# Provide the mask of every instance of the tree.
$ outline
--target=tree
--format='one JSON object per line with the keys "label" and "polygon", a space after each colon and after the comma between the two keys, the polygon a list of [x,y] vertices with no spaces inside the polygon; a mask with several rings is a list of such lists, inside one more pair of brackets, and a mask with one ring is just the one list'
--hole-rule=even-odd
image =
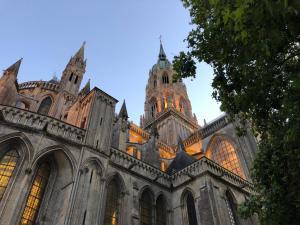
{"label": "tree", "polygon": [[250,122],[254,134],[259,137],[258,152],[252,168],[252,177],[257,193],[240,206],[240,212],[245,218],[257,213],[262,224],[272,225],[299,224],[300,218],[300,66],[300,0],[182,0],[185,7],[190,11],[193,27],[186,40],[188,44],[188,52],[182,52],[174,58],[174,68],[177,73],[175,80],[196,75],[195,63],[203,61],[211,65],[214,70],[213,88],[214,88],[213,96],[216,100],[221,102],[221,109],[234,118],[238,115],[239,119]]}

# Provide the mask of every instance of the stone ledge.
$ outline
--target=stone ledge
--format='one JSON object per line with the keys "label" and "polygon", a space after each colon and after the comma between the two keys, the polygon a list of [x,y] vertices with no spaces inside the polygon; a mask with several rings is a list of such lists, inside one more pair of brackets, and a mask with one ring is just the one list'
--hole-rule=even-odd
{"label": "stone ledge", "polygon": [[43,115],[14,107],[1,105],[0,106],[1,119],[8,123],[14,124],[16,126],[23,127],[31,130],[42,131],[47,133],[52,136],[65,139],[69,141],[74,142],[78,144],[82,144],[83,143],[86,131],[72,125],[65,123],[54,118]]}

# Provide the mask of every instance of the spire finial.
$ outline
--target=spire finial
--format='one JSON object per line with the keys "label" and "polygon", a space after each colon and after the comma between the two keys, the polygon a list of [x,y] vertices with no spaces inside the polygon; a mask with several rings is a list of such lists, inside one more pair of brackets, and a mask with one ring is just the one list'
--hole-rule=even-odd
{"label": "spire finial", "polygon": [[76,53],[74,57],[74,58],[78,58],[82,60],[83,63],[84,61],[84,50],[86,43],[86,41],[84,41],[81,46],[80,48]]}
{"label": "spire finial", "polygon": [[162,36],[160,35],[159,39],[160,37],[160,47],[159,56],[159,60],[166,60],[166,54],[165,54],[162,42]]}

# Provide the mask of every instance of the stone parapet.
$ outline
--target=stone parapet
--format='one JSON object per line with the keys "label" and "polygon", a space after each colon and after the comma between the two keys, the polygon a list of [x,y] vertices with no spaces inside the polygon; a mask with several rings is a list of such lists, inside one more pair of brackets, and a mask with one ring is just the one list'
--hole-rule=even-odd
{"label": "stone parapet", "polygon": [[238,176],[209,159],[205,157],[202,157],[202,158],[198,160],[192,164],[177,172],[173,174],[172,175],[172,183],[174,188],[181,186],[181,185],[191,181],[207,172],[217,178],[219,178],[237,187],[242,188],[247,192],[252,193],[254,192],[253,186],[254,185],[249,182]]}
{"label": "stone parapet", "polygon": [[112,163],[122,168],[126,168],[126,171],[130,171],[135,174],[144,178],[148,179],[149,181],[157,183],[159,185],[169,188],[171,187],[171,177],[167,174],[163,172],[159,169],[152,166],[142,161],[137,159],[126,153],[122,151],[115,149],[111,148],[111,154],[110,158],[111,162]]}
{"label": "stone parapet", "polygon": [[52,136],[58,137],[59,138],[63,138],[64,140],[79,144],[83,143],[86,131],[77,127],[71,125],[63,122],[54,118],[43,115],[25,110],[13,107],[8,106],[0,105],[0,113],[1,119],[8,123],[10,123],[16,126],[22,127],[33,130],[39,131],[43,131]]}
{"label": "stone parapet", "polygon": [[59,91],[60,85],[58,84],[53,83],[45,81],[31,81],[29,82],[25,82],[18,85],[19,90],[26,89],[36,88],[39,87],[43,89],[51,90],[57,92]]}

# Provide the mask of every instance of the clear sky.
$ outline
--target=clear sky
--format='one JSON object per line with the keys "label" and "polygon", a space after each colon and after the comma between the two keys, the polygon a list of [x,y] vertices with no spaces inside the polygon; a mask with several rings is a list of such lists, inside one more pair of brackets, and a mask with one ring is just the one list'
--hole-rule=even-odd
{"label": "clear sky", "polygon": [[[19,82],[34,80],[49,80],[55,73],[59,78],[70,57],[78,50],[83,41],[87,41],[85,54],[87,61],[87,70],[82,85],[90,78],[92,86],[97,86],[120,101],[117,106],[118,111],[123,100],[126,100],[128,112],[131,120],[139,125],[139,117],[144,112],[145,89],[150,68],[157,60],[159,48],[159,38],[161,34],[166,53],[170,61],[178,52],[186,49],[186,45],[183,41],[191,28],[188,11],[183,7],[181,0],[50,0],[0,0],[0,69],[3,70],[23,56],[23,60],[18,77]],[[185,80],[194,113],[197,115],[199,123],[202,124],[204,118],[209,121],[220,115],[219,106],[211,96],[212,69],[205,63],[198,65],[198,74],[195,80]]]}

